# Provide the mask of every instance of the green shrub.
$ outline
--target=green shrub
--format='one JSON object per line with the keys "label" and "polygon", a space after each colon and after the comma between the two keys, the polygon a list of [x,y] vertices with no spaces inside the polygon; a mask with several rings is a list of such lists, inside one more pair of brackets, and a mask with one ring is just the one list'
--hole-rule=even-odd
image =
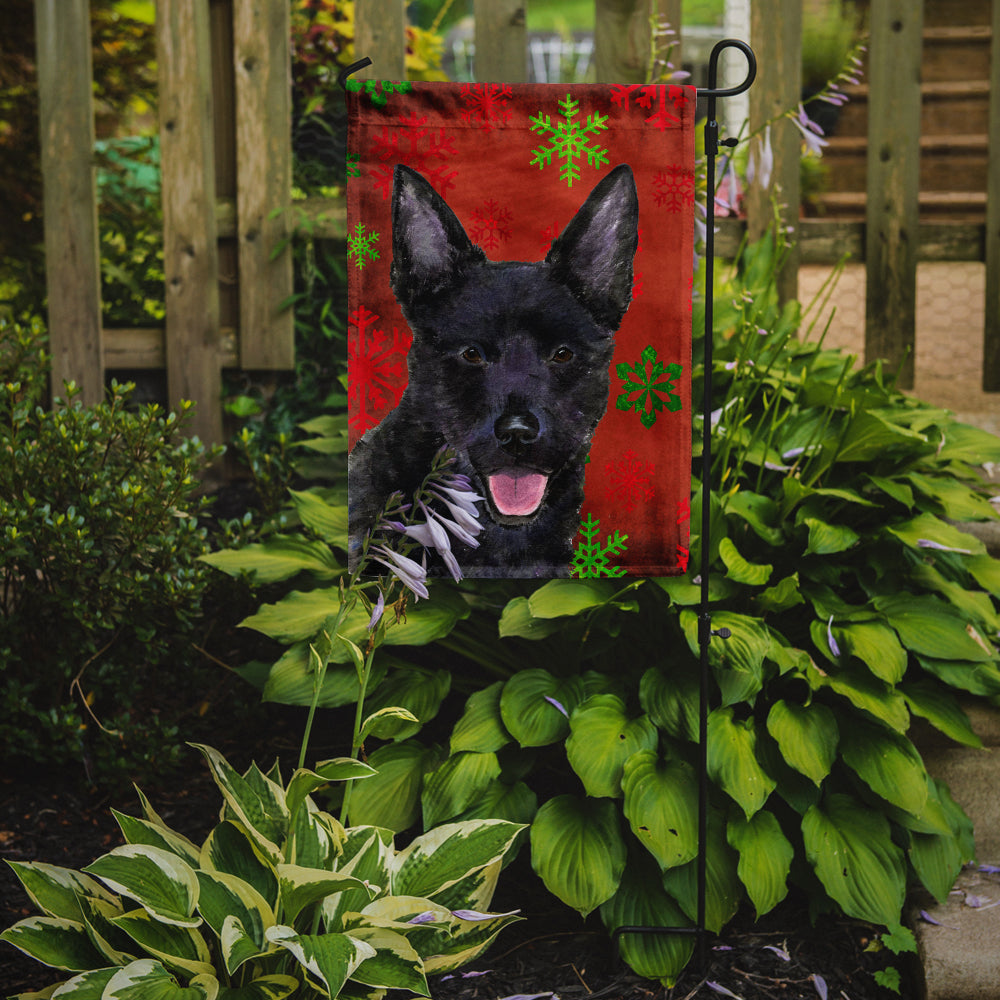
{"label": "green shrub", "polygon": [[204,446],[184,433],[188,405],[177,415],[152,406],[130,409],[130,386],[113,384],[105,402],[83,407],[72,384],[50,410],[38,405],[44,394],[45,358],[40,349],[40,326],[0,323],[0,588],[0,671],[3,675],[0,738],[5,758],[60,763],[82,759],[92,768],[109,772],[149,755],[176,753],[176,734],[167,718],[157,713],[156,682],[166,685],[192,661],[185,640],[196,626],[207,575],[197,559],[207,548],[206,533],[197,520],[205,502],[194,500],[198,475],[209,457]]}
{"label": "green shrub", "polygon": [[503,859],[522,828],[502,821],[450,824],[397,850],[390,831],[361,825],[347,829],[314,803],[310,795],[329,783],[371,778],[372,768],[351,758],[339,758],[297,770],[285,786],[276,766],[265,774],[255,765],[241,775],[217,752],[202,746],[225,805],[220,821],[200,846],[167,826],[140,794],[145,818],[115,814],[127,842],[79,872],[47,864],[16,862],[10,865],[42,915],[25,919],[4,931],[0,938],[54,969],[76,974],[58,989],[60,995],[86,997],[181,997],[241,1000],[324,997],[379,998],[392,988],[428,997],[427,974],[451,971],[477,957],[517,914],[487,912]]}

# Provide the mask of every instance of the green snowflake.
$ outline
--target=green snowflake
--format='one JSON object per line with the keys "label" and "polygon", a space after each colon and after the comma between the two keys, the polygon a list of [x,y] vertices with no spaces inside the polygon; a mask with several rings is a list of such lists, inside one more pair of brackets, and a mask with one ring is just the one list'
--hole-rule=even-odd
{"label": "green snowflake", "polygon": [[361,269],[370,261],[379,259],[379,251],[373,247],[378,240],[380,235],[376,232],[365,233],[366,227],[364,223],[358,222],[354,232],[347,235],[348,248],[348,260],[353,256],[357,267]]}
{"label": "green snowflake", "polygon": [[575,120],[579,113],[579,103],[568,94],[564,101],[559,102],[564,121],[553,124],[549,115],[540,113],[530,118],[532,133],[549,137],[551,141],[532,150],[533,154],[531,165],[538,165],[540,170],[552,164],[554,158],[565,161],[561,169],[560,177],[571,188],[574,181],[580,177],[580,165],[576,162],[585,155],[589,164],[596,169],[608,164],[608,150],[594,143],[588,143],[588,137],[607,129],[608,115],[596,114],[588,115],[585,126]]}
{"label": "green snowflake", "polygon": [[346,158],[346,177],[361,177],[360,157],[360,153],[352,153],[348,152]]}
{"label": "green snowflake", "polygon": [[375,107],[383,108],[388,102],[389,96],[394,93],[409,93],[412,89],[412,82],[408,81],[370,80],[361,81],[350,77],[345,84],[347,91],[354,93],[363,93]]}
{"label": "green snowflake", "polygon": [[625,411],[635,409],[644,427],[651,428],[656,421],[658,412],[664,409],[674,413],[682,407],[682,399],[672,391],[677,388],[672,382],[682,374],[682,366],[676,363],[665,365],[657,360],[657,351],[649,344],[642,353],[640,363],[633,365],[621,363],[616,366],[616,373],[623,383],[623,391],[616,399],[616,408]]}
{"label": "green snowflake", "polygon": [[616,530],[613,534],[607,536],[603,545],[599,541],[598,534],[600,522],[589,513],[586,520],[581,522],[580,529],[583,539],[576,548],[571,566],[570,574],[581,578],[590,577],[622,577],[626,571],[624,567],[609,565],[609,556],[617,556],[623,554],[627,547],[625,543],[628,537]]}

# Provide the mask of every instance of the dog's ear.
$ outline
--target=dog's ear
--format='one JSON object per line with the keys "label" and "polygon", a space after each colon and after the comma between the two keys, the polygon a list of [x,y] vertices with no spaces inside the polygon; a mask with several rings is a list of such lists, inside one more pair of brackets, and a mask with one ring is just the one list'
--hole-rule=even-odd
{"label": "dog's ear", "polygon": [[461,279],[469,265],[485,260],[485,256],[479,248],[473,245],[455,214],[443,199],[419,173],[403,165],[396,165],[394,175],[391,212],[393,256],[390,273],[391,287],[398,301],[404,306],[438,294]]}
{"label": "dog's ear", "polygon": [[633,173],[629,165],[621,164],[598,183],[574,217],[553,244],[545,260],[551,266],[554,277],[568,288],[598,322],[612,330],[617,329],[632,297],[633,275],[633,258],[638,244],[638,201]]}

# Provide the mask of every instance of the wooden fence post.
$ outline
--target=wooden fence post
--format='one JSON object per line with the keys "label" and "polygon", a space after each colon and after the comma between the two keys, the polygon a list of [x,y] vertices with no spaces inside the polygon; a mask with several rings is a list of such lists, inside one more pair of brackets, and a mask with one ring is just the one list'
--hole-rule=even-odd
{"label": "wooden fence post", "polygon": [[983,367],[983,390],[990,392],[1000,391],[1000,0],[993,0],[992,11],[991,73],[990,90],[986,228],[985,252],[986,272],[985,314]]}
{"label": "wooden fence post", "polygon": [[164,265],[166,281],[166,348],[168,399],[172,405],[184,398],[198,402],[191,431],[208,443],[220,443],[223,438],[220,383],[218,263],[209,18],[208,0],[158,0],[156,25],[159,83],[162,195],[164,222]]}
{"label": "wooden fence post", "polygon": [[651,12],[651,0],[595,0],[595,44],[594,57],[597,83],[645,83],[648,70],[650,47],[649,19]]}
{"label": "wooden fence post", "polygon": [[475,53],[474,72],[477,82],[521,83],[527,79],[527,46],[525,8],[524,0],[474,0],[475,40]]}
{"label": "wooden fence post", "polygon": [[915,363],[916,269],[918,248],[922,30],[923,26],[923,0],[872,0],[870,13],[869,110],[867,168],[866,265],[867,270],[865,360],[884,359],[900,371],[899,387],[913,387]]}
{"label": "wooden fence post", "polygon": [[[801,99],[801,64],[802,6],[799,0],[760,0],[751,6],[751,39],[760,71],[754,86],[749,91],[750,129],[753,133],[766,122],[797,106]],[[762,237],[774,219],[773,201],[780,205],[780,225],[793,229],[791,247],[776,281],[781,302],[795,299],[798,293],[798,272],[801,255],[799,243],[801,133],[788,119],[780,118],[770,128],[775,167],[765,190],[756,179],[747,194],[748,235],[752,241]]]}
{"label": "wooden fence post", "polygon": [[359,59],[366,56],[372,60],[372,64],[354,75],[359,79],[378,79],[401,80],[406,79],[405,58],[406,40],[405,36],[406,20],[406,0],[355,0],[355,56]]}
{"label": "wooden fence post", "polygon": [[[294,369],[294,318],[291,309],[281,306],[294,291],[289,217],[286,209],[290,206],[292,162],[291,146],[290,9],[287,0],[244,0],[233,7],[235,81],[236,85],[237,222],[240,291],[239,338],[240,365],[246,369]],[[287,246],[275,257],[274,250],[283,240]]]}
{"label": "wooden fence post", "polygon": [[52,357],[51,387],[54,395],[62,395],[64,381],[75,381],[81,390],[80,399],[86,406],[100,402],[105,392],[101,327],[100,275],[92,94],[93,86],[89,0],[35,0],[42,167],[44,184],[44,220],[50,350]]}

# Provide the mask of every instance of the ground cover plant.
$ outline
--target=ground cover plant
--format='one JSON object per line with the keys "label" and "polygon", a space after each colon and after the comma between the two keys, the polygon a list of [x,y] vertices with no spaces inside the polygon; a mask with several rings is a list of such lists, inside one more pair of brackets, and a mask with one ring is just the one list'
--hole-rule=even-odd
{"label": "ground cover plant", "polygon": [[[918,882],[942,899],[973,850],[970,823],[943,785],[929,778],[907,732],[919,715],[960,744],[978,744],[956,695],[1000,695],[997,647],[1000,563],[952,522],[995,517],[974,466],[1000,459],[1000,441],[896,391],[891,374],[825,349],[797,303],[778,307],[773,278],[784,248],[770,238],[748,248],[716,290],[712,491],[692,498],[691,567],[701,565],[700,506],[710,503],[713,626],[733,634],[711,643],[707,926],[719,932],[745,902],[765,915],[795,886],[808,894],[814,915],[830,910],[879,925],[897,949],[912,945],[899,920],[907,885]],[[431,600],[408,604],[369,665],[366,707],[399,706],[410,713],[367,735],[368,760],[379,773],[354,791],[350,819],[400,830],[486,816],[530,823],[531,863],[551,892],[582,915],[598,911],[606,926],[691,923],[695,919],[698,581],[693,568],[686,578],[630,581],[594,578],[534,584],[435,583]],[[350,705],[359,693],[354,639],[338,628],[323,676],[310,666],[310,644],[343,601],[343,495],[334,488],[303,491],[292,500],[303,527],[211,559],[229,572],[288,582],[288,593],[244,622],[288,645],[279,662],[246,668],[267,698],[294,704]],[[672,983],[690,958],[691,941],[681,937],[628,937],[622,953],[638,973]],[[312,425],[315,450],[342,454],[343,426],[334,418]],[[430,721],[459,693],[468,696],[444,736]],[[695,399],[703,374],[695,357]]]}

